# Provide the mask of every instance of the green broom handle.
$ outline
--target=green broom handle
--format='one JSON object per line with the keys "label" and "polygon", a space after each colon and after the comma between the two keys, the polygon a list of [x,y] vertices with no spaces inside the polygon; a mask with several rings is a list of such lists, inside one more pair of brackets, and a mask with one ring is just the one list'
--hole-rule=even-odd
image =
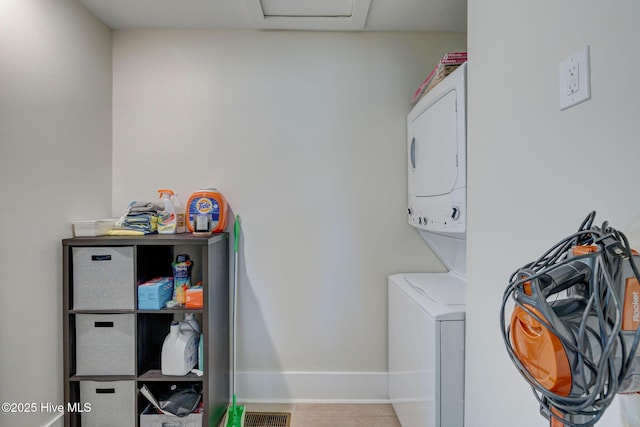
{"label": "green broom handle", "polygon": [[239,215],[236,215],[234,226],[234,269],[233,302],[233,345],[232,374],[232,390],[234,402],[232,403],[235,409],[236,385],[236,369],[237,360],[236,356],[237,342],[237,294],[238,272],[238,253],[240,233],[240,220]]}

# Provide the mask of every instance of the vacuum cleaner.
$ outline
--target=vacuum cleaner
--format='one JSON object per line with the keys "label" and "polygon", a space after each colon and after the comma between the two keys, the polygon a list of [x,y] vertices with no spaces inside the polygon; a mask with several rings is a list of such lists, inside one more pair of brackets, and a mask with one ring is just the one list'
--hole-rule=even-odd
{"label": "vacuum cleaner", "polygon": [[508,354],[520,374],[530,384],[543,416],[548,419],[551,427],[592,427],[602,416],[617,393],[640,393],[640,355],[637,351],[640,339],[640,276],[637,266],[640,256],[630,248],[626,236],[605,223],[598,227],[593,224],[596,213],[592,211],[582,223],[577,232],[561,240],[537,259],[514,271],[504,293],[500,315],[501,330]]}

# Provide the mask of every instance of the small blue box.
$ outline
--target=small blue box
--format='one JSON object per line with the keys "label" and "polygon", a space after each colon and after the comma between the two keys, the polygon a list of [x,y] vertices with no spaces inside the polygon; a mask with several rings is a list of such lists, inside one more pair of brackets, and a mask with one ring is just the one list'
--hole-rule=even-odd
{"label": "small blue box", "polygon": [[172,298],[173,292],[173,277],[158,277],[138,285],[138,309],[143,309],[156,310],[164,308],[166,302]]}

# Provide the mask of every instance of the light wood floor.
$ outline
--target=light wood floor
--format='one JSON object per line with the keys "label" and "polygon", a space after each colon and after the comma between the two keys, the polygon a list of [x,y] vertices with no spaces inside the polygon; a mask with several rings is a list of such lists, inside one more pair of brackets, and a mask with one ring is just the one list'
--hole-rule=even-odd
{"label": "light wood floor", "polygon": [[345,427],[349,426],[358,427],[401,427],[391,404],[247,404],[245,410],[259,412],[291,412],[291,427]]}

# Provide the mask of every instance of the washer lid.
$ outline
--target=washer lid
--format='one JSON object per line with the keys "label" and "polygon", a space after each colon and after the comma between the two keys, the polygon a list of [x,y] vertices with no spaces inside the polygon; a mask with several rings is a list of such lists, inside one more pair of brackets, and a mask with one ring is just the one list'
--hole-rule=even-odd
{"label": "washer lid", "polygon": [[432,274],[405,274],[405,281],[414,289],[439,304],[446,305],[466,305],[466,299],[465,282],[454,276],[446,273],[436,273]]}

